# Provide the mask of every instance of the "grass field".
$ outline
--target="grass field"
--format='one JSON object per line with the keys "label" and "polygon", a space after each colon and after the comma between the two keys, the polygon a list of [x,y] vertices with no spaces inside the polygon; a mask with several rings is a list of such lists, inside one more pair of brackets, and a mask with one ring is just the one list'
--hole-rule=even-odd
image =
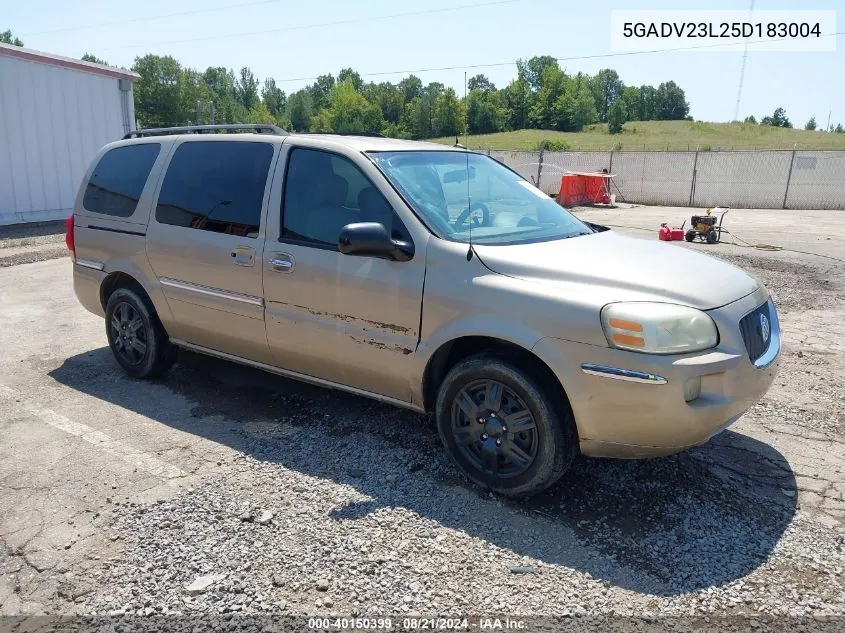
{"label": "grass field", "polygon": [[[566,149],[577,150],[585,149],[620,150],[693,150],[697,148],[714,150],[747,149],[809,149],[845,149],[845,134],[818,132],[740,123],[712,123],[688,121],[648,121],[626,123],[621,134],[609,135],[605,124],[592,125],[579,133],[570,133],[547,130],[526,130],[469,136],[469,148],[487,148],[509,150],[536,150],[540,142],[545,140],[566,144]],[[432,140],[447,144],[454,144],[454,136]]]}

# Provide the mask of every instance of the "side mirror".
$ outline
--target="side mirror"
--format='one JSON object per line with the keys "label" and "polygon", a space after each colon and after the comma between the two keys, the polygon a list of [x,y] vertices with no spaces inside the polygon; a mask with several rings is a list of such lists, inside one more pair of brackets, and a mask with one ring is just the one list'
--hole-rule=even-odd
{"label": "side mirror", "polygon": [[384,225],[380,223],[370,222],[362,222],[349,224],[343,227],[338,242],[339,251],[343,254],[352,255],[376,257],[398,261],[407,261],[413,258],[414,252],[413,243],[392,239]]}

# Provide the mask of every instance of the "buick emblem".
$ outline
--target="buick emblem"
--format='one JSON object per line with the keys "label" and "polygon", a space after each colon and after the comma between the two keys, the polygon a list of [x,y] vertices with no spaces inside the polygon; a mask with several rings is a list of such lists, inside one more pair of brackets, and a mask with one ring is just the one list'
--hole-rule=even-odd
{"label": "buick emblem", "polygon": [[768,317],[764,314],[760,314],[759,320],[760,322],[760,332],[762,339],[764,343],[768,342],[770,335],[770,323]]}

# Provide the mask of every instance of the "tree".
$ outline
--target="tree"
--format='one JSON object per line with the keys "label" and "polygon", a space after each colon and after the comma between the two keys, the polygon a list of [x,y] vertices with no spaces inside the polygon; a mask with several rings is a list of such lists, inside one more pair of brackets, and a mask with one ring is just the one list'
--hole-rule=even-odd
{"label": "tree", "polygon": [[290,126],[292,130],[301,132],[308,131],[314,113],[314,109],[311,92],[307,87],[290,95],[288,99],[288,117],[291,122]]}
{"label": "tree", "polygon": [[600,121],[604,122],[608,120],[609,109],[613,102],[620,98],[623,93],[624,85],[620,79],[616,71],[609,69],[604,69],[599,71],[591,81],[591,88],[594,96],[598,117]]}
{"label": "tree", "polygon": [[528,128],[528,113],[533,103],[534,94],[531,91],[530,87],[526,81],[520,78],[512,82],[502,89],[500,93],[506,113],[506,128],[513,130]]}
{"label": "tree", "polygon": [[608,110],[608,130],[610,134],[617,134],[622,132],[623,126],[627,119],[627,113],[625,110],[625,106],[622,100],[615,100]]}
{"label": "tree", "polygon": [[104,65],[109,65],[105,60],[101,59],[90,53],[86,52],[81,58],[82,61],[84,61]]}
{"label": "tree", "polygon": [[178,62],[170,56],[163,57],[150,54],[135,59],[132,70],[140,75],[141,79],[134,88],[136,116],[143,127],[165,127],[183,124],[191,117],[184,112],[180,97],[180,81],[182,69]]}
{"label": "tree", "polygon": [[24,45],[23,41],[19,38],[13,36],[12,32],[9,30],[5,30],[7,31],[0,32],[0,43],[3,43],[21,47],[25,46]]}
{"label": "tree", "polygon": [[659,84],[657,91],[657,97],[659,105],[659,109],[658,116],[659,120],[681,120],[687,117],[689,113],[689,105],[685,98],[685,93],[673,80]]}
{"label": "tree", "polygon": [[550,67],[560,69],[556,58],[549,56],[536,56],[531,58],[526,62],[522,60],[517,60],[517,66],[520,77],[525,79],[532,89],[536,91],[540,90],[542,86],[542,77],[545,70]]}
{"label": "tree", "polygon": [[744,123],[749,124],[757,124],[757,121],[754,115],[749,115],[744,119]]}
{"label": "tree", "polygon": [[335,84],[329,94],[329,107],[322,109],[312,117],[310,124],[311,131],[318,132],[361,133],[379,133],[384,123],[379,107],[371,103],[356,89],[352,77],[345,80]]}
{"label": "tree", "polygon": [[761,125],[786,128],[792,128],[792,124],[786,116],[785,111],[782,107],[777,107],[772,116],[766,116],[761,121]]}
{"label": "tree", "polygon": [[247,66],[240,69],[239,79],[237,85],[237,93],[238,100],[246,110],[251,110],[259,100],[259,83],[251,70]]}
{"label": "tree", "polygon": [[418,97],[422,95],[422,83],[420,79],[414,75],[409,75],[408,77],[400,81],[398,87],[403,94],[405,104],[409,103]]}
{"label": "tree", "polygon": [[247,113],[245,123],[262,124],[277,124],[278,122],[277,118],[272,114],[265,102],[257,101]]}
{"label": "tree", "polygon": [[346,81],[350,81],[353,85],[356,91],[361,91],[363,87],[363,81],[360,75],[351,68],[344,68],[338,73],[337,82],[340,83]]}
{"label": "tree", "polygon": [[335,84],[335,78],[330,74],[318,76],[313,85],[308,87],[311,97],[312,104],[314,111],[318,111],[329,106],[329,95]]}
{"label": "tree", "polygon": [[650,85],[643,85],[639,88],[640,116],[640,120],[647,121],[654,120],[658,120],[660,116],[660,100],[657,89]]}
{"label": "tree", "polygon": [[817,125],[816,121],[814,117],[811,117],[807,123],[805,125],[805,130],[811,131],[815,131],[817,129]]}
{"label": "tree", "polygon": [[845,133],[845,129],[841,123],[840,123],[836,125],[836,127],[832,130],[836,133]]}
{"label": "tree", "polygon": [[485,91],[480,88],[476,88],[467,95],[467,120],[470,134],[488,133],[502,131],[505,126],[507,112],[502,104],[502,100],[497,90]]}
{"label": "tree", "polygon": [[285,93],[277,87],[275,80],[272,78],[267,78],[264,83],[261,94],[261,99],[273,117],[278,120],[285,114],[287,103],[287,99]]}
{"label": "tree", "polygon": [[454,136],[464,131],[464,122],[463,105],[458,99],[454,89],[449,88],[442,91],[436,98],[433,103],[432,110],[432,125],[434,136]]}
{"label": "tree", "polygon": [[467,89],[471,92],[475,90],[479,90],[482,92],[486,92],[495,91],[496,89],[495,85],[483,74],[479,74],[470,78],[467,83]]}
{"label": "tree", "polygon": [[563,105],[559,100],[566,92],[570,79],[556,64],[546,66],[543,72],[541,80],[541,87],[537,95],[536,100],[529,112],[529,120],[532,126],[542,129],[563,129],[566,125],[561,121]]}
{"label": "tree", "polygon": [[567,105],[564,113],[569,122],[571,131],[581,131],[584,126],[594,123],[597,119],[597,112],[595,104],[595,99],[585,77],[580,77],[575,80],[571,100]]}
{"label": "tree", "polygon": [[644,115],[641,93],[640,89],[634,86],[625,86],[622,92],[621,98],[624,104],[630,120],[637,121],[647,120]]}

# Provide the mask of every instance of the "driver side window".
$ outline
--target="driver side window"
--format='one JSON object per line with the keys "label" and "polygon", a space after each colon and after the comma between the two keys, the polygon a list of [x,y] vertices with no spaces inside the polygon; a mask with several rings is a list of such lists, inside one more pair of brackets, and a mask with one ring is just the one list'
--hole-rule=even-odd
{"label": "driver side window", "polygon": [[409,240],[408,232],[385,198],[353,162],[341,156],[318,150],[298,148],[292,150],[288,162],[282,209],[282,240],[299,242],[336,250],[341,230],[347,224],[359,222],[377,222],[383,224],[394,239]]}

